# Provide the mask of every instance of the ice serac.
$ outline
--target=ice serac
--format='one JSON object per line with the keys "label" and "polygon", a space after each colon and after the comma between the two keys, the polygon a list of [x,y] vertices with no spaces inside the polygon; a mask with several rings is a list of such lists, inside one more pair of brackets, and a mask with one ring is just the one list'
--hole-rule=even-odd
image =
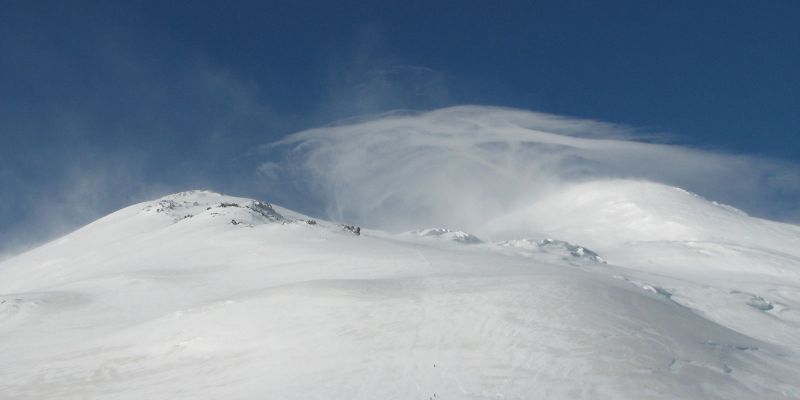
{"label": "ice serac", "polygon": [[[364,229],[356,236],[337,223],[316,220],[276,205],[204,191],[183,192],[125,208],[51,243],[0,263],[0,392],[2,399],[238,399],[655,398],[715,399],[800,398],[800,345],[798,316],[800,285],[796,226],[759,220],[677,189],[640,182],[617,181],[575,186],[529,207],[500,224],[512,235],[507,242],[486,243],[444,228],[417,231],[413,236]],[[455,245],[464,237],[471,246]]]}

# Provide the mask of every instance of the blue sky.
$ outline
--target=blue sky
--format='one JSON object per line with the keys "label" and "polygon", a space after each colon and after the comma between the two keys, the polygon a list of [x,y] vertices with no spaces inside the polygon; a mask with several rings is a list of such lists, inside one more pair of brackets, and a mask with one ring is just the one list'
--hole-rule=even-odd
{"label": "blue sky", "polygon": [[800,163],[800,1],[682,1],[416,2],[410,1],[358,2],[49,2],[12,0],[3,4],[0,23],[0,253],[11,252],[73,229],[122,206],[177,190],[200,187],[247,196],[255,196],[312,211],[292,189],[260,183],[256,167],[270,157],[259,147],[294,132],[343,118],[395,109],[426,110],[463,103],[503,106],[617,123],[668,136],[675,143]]}

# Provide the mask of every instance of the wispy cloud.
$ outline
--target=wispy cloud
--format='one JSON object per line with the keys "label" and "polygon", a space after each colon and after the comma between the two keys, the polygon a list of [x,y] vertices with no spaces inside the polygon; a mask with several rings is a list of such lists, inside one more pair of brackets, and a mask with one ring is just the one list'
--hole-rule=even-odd
{"label": "wispy cloud", "polygon": [[[645,141],[648,136],[636,130],[619,125],[512,109],[476,106],[461,106],[420,113],[391,113],[296,133],[269,147],[286,151],[286,159],[280,169],[290,181],[301,182],[306,190],[314,195],[330,217],[388,229],[399,229],[435,225],[477,230],[488,220],[525,206],[546,194],[570,184],[608,178],[644,179],[681,187],[709,198],[734,205],[754,214],[779,219],[798,218],[797,201],[800,197],[800,169],[794,164],[743,155],[736,155]],[[270,164],[263,169],[278,171],[276,165]]]}

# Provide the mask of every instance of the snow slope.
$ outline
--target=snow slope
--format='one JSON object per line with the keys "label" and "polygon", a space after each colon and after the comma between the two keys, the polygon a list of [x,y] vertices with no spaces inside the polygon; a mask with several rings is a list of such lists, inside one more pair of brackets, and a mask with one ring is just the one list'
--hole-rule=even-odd
{"label": "snow slope", "polygon": [[398,235],[363,229],[360,235],[331,222],[318,221],[277,206],[203,191],[184,192],[125,208],[47,245],[0,263],[0,399],[220,399],[689,398],[749,399],[800,398],[800,326],[799,227],[756,219],[680,190],[646,182],[609,181],[571,187],[504,219],[493,220],[489,228],[504,241],[494,243],[466,233],[439,228]]}

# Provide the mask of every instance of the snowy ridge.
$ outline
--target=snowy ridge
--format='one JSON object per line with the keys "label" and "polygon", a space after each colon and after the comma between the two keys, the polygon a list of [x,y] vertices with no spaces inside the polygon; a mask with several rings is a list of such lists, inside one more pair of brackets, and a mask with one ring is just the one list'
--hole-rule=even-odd
{"label": "snowy ridge", "polygon": [[703,242],[736,243],[793,253],[800,247],[800,227],[750,217],[738,209],[710,201],[682,189],[652,182],[624,180],[609,180],[577,184],[551,194],[524,208],[490,222],[489,229],[492,233],[515,237],[522,237],[533,227],[549,236],[577,242],[601,251],[607,248],[624,246],[636,242]]}
{"label": "snowy ridge", "polygon": [[796,248],[798,227],[756,219],[672,188],[638,182],[604,182],[569,188],[535,204],[511,218],[503,228],[508,241],[480,243],[470,234],[441,228],[396,235],[318,220],[267,203],[204,191],[183,192],[122,209],[53,242],[0,263],[0,393],[4,399],[254,399],[605,398],[800,399],[800,255]]}

